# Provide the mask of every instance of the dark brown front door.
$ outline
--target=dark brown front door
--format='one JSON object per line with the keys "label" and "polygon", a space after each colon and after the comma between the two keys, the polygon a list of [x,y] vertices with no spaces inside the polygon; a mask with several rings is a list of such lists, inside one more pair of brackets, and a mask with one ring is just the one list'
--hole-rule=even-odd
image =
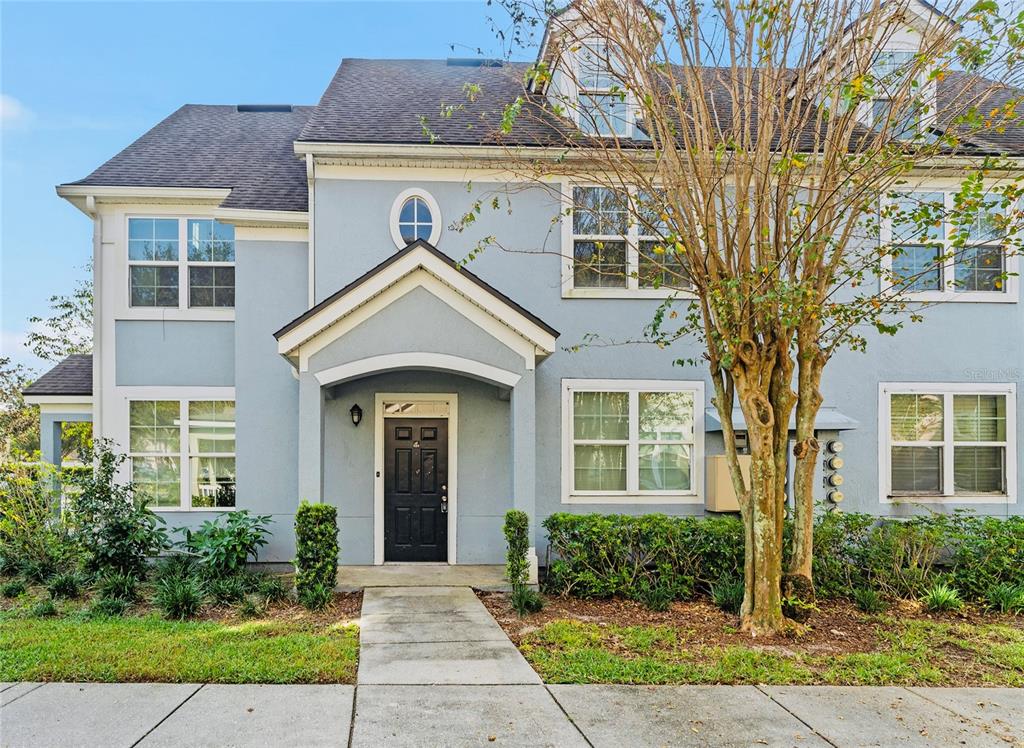
{"label": "dark brown front door", "polygon": [[385,516],[385,561],[447,561],[447,450],[448,444],[447,419],[387,419],[385,423],[385,457],[384,500]]}

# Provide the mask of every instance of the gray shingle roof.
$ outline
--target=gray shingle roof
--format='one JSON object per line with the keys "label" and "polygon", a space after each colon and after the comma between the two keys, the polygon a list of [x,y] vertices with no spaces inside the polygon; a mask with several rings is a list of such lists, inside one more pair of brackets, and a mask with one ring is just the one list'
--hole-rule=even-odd
{"label": "gray shingle roof", "polygon": [[184,105],[85,178],[71,184],[80,185],[223,188],[233,189],[222,207],[291,211],[307,211],[307,191],[305,165],[294,153],[293,143],[312,110],[310,106],[297,106],[288,111],[241,111],[235,106]]}
{"label": "gray shingle roof", "polygon": [[53,368],[45,373],[23,391],[24,395],[92,395],[92,354],[73,354],[64,359]]}

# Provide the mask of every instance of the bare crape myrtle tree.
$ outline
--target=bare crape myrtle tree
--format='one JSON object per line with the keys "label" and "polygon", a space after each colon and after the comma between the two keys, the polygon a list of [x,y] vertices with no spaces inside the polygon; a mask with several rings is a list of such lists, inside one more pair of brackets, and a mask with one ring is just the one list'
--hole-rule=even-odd
{"label": "bare crape myrtle tree", "polygon": [[[539,1],[500,0],[512,21],[500,32],[510,51],[540,44],[540,53],[521,81],[521,95],[498,105],[477,82],[463,86],[464,100],[421,119],[433,143],[436,118],[465,118],[477,127],[489,122],[504,166],[518,177],[502,190],[545,187],[566,205],[560,217],[594,239],[575,241],[567,262],[578,285],[661,288],[670,296],[637,338],[671,351],[674,341],[693,336],[701,342],[745,531],[744,629],[755,635],[778,633],[795,625],[782,614],[784,597],[812,600],[813,473],[820,447],[813,434],[823,372],[840,347],[863,351],[871,334],[894,334],[909,321],[917,321],[942,294],[1004,290],[1020,243],[1024,131],[1018,115],[1024,19],[989,0],[938,8],[913,0],[698,1],[578,0],[559,10]],[[795,423],[792,549],[784,569],[783,535],[790,422]],[[749,479],[740,469],[732,423],[736,406],[746,422],[751,463]],[[512,204],[495,194],[477,200],[457,228],[470,227],[481,211]],[[489,246],[519,252],[492,235],[481,240],[469,259]],[[544,141],[523,145],[522,132],[543,133]],[[590,344],[627,341],[606,341],[596,329]],[[563,180],[595,188],[560,188]]]}

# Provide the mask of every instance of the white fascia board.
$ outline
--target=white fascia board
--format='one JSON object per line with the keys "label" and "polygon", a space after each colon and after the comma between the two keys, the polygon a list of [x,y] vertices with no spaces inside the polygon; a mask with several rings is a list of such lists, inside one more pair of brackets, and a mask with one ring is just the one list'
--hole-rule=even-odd
{"label": "white fascia board", "polygon": [[26,404],[43,406],[50,405],[89,405],[90,407],[93,400],[92,395],[25,395],[24,400]]}
{"label": "white fascia board", "polygon": [[221,203],[230,193],[232,188],[166,187],[144,186],[101,186],[79,185],[58,185],[56,189],[58,196],[65,198],[80,197],[94,197],[97,201],[116,202],[130,202],[140,200],[156,200]]}
{"label": "white fascia board", "polygon": [[237,226],[252,227],[293,228],[307,228],[309,217],[307,212],[291,211],[227,208],[218,207],[213,212],[215,218],[219,221]]}
{"label": "white fascia board", "polygon": [[373,276],[341,298],[281,337],[278,343],[278,352],[284,355],[292,355],[302,345],[405,277],[422,269],[437,279],[446,287],[504,323],[546,355],[554,352],[556,343],[554,336],[513,307],[503,302],[424,249],[419,249]]}

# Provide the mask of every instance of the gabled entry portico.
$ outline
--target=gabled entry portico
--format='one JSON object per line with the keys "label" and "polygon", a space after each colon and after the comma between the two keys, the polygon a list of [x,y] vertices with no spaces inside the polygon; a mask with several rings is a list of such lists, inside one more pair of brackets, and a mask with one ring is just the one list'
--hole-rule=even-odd
{"label": "gabled entry portico", "polygon": [[[512,507],[525,511],[534,524],[536,499],[535,366],[554,351],[556,331],[425,242],[414,243],[277,332],[278,351],[294,364],[299,383],[298,497],[338,504],[342,527],[342,564],[374,564],[417,558],[454,563],[501,563],[504,551],[500,530],[503,513]],[[353,403],[368,412],[362,426],[353,426],[347,414]]]}

